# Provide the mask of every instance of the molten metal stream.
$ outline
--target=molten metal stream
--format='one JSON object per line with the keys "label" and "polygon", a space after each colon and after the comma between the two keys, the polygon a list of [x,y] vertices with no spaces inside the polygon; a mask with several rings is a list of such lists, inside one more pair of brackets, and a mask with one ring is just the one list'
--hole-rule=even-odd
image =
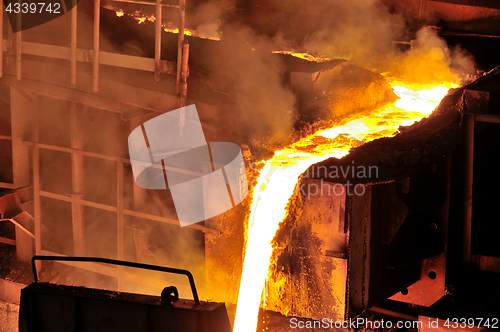
{"label": "molten metal stream", "polygon": [[271,243],[280,223],[287,215],[287,205],[301,174],[314,164],[331,157],[340,158],[348,154],[349,148],[383,137],[394,136],[399,126],[407,126],[431,114],[450,88],[457,86],[452,83],[431,87],[408,87],[399,82],[394,82],[390,84],[400,99],[393,104],[378,109],[369,114],[329,129],[320,131],[276,152],[272,159],[267,161],[259,176],[257,185],[254,190],[250,216],[248,238],[233,332],[255,332],[257,328],[258,313],[264,284],[267,276],[272,249]]}

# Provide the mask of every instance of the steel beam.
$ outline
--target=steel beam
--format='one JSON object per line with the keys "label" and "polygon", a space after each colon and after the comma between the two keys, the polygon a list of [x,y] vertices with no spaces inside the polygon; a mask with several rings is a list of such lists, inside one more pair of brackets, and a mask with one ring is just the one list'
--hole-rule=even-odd
{"label": "steel beam", "polygon": [[186,0],[179,0],[179,20],[178,27],[179,31],[178,36],[178,46],[177,69],[177,76],[176,85],[177,95],[181,92],[180,82],[181,84],[181,72],[183,52],[184,39],[185,17],[185,12]]}
{"label": "steel beam", "polygon": [[[124,216],[123,209],[124,211],[123,183],[124,179],[123,160],[118,160],[116,164],[117,166],[117,174],[116,178],[117,184],[117,208],[116,206],[117,212],[117,256],[119,260],[124,260]],[[123,269],[120,265],[118,268],[118,290],[121,290],[123,287],[123,282],[122,277],[123,273]]]}
{"label": "steel beam", "polygon": [[33,122],[36,118],[32,113],[36,108],[36,101],[34,95],[22,90],[11,87],[10,92],[11,110],[11,121],[12,145],[13,183],[16,188],[29,186],[29,160],[28,147],[21,140],[28,139],[36,141],[37,137],[34,136],[33,128],[34,124]]}
{"label": "steel beam", "polygon": [[[41,237],[42,235],[41,212],[41,200],[40,193],[41,189],[40,178],[40,162],[39,147],[35,145],[33,148],[33,155],[32,159],[33,165],[33,178],[34,200],[34,208],[35,230],[35,255],[42,255],[42,246],[41,248],[42,241]],[[37,261],[37,269],[41,269],[42,265],[41,261]]]}
{"label": "steel beam", "polygon": [[72,89],[57,86],[32,80],[24,79],[20,82],[12,77],[7,76],[3,79],[5,83],[13,88],[21,89],[42,95],[61,100],[82,102],[85,101],[85,104],[89,106],[103,109],[117,113],[121,113],[124,103],[98,96]]}
{"label": "steel beam", "polygon": [[155,56],[154,77],[156,81],[160,81],[160,69],[161,53],[161,49],[162,15],[162,11],[161,0],[156,0],[156,5],[155,28]]}
{"label": "steel beam", "polygon": [[[156,5],[156,3],[152,1],[145,1],[127,0],[113,0],[111,1],[118,2],[122,2],[135,4],[148,5]],[[161,6],[166,7],[174,8],[178,8],[180,7],[176,5],[166,4],[161,4]]]}
{"label": "steel beam", "polygon": [[462,163],[463,167],[462,182],[462,244],[462,260],[464,264],[469,264],[471,261],[471,229],[472,207],[473,185],[473,171],[474,139],[474,115],[464,114],[462,124]]}
{"label": "steel beam", "polygon": [[[181,100],[180,107],[185,107],[187,103],[187,80],[189,73],[188,63],[189,61],[189,45],[186,40],[183,45],[183,53],[181,71],[181,75],[180,98]],[[182,123],[181,128],[184,127]]]}
{"label": "steel beam", "polygon": [[22,74],[21,64],[22,60],[22,42],[21,21],[21,12],[20,12],[17,18],[18,31],[15,35],[16,43],[16,78],[17,80],[21,80]]}
{"label": "steel beam", "polygon": [[94,0],[94,15],[93,48],[93,91],[98,93],[99,77],[99,59],[100,51],[99,53],[100,23],[100,0]]}
{"label": "steel beam", "polygon": [[[70,203],[75,202],[81,205],[91,207],[108,211],[113,212],[118,212],[116,207],[90,201],[82,200],[84,199],[73,198],[63,195],[44,191],[40,191],[40,196],[65,201]],[[126,209],[123,209],[123,214],[126,215],[160,222],[175,225],[179,225],[179,221],[177,220],[159,216],[149,214],[130,210]],[[221,234],[218,230],[210,228],[196,224],[192,224],[184,227],[200,230],[205,233]]]}
{"label": "steel beam", "polygon": [[3,19],[5,14],[4,13],[3,9],[4,9],[3,5],[3,1],[1,2],[0,3],[0,12],[1,10],[0,19],[0,78],[3,77],[3,54],[4,48],[3,31]]}
{"label": "steel beam", "polygon": [[475,121],[483,122],[494,123],[500,124],[500,116],[498,115],[477,114],[476,114],[474,117]]}
{"label": "steel beam", "polygon": [[16,243],[16,240],[3,237],[0,237],[0,243],[6,243],[4,244],[14,245],[15,247]]}
{"label": "steel beam", "polygon": [[71,11],[71,49],[71,82],[70,84],[71,88],[76,88],[76,84],[77,80],[76,81],[77,69],[77,13],[78,15],[77,1],[73,0],[74,5]]}
{"label": "steel beam", "polygon": [[[72,200],[71,204],[72,210],[73,235],[74,249],[74,255],[81,256],[85,255],[85,242],[84,207],[75,198],[83,198],[85,188],[84,177],[84,156],[81,154],[71,153],[72,187]],[[83,131],[82,126],[84,119],[84,105],[72,102],[70,104],[70,123],[71,145],[72,149],[83,150]]]}
{"label": "steel beam", "polygon": [[[16,86],[58,99],[78,101],[74,97],[80,98],[80,102],[90,106],[92,101],[97,97],[104,102],[101,107],[95,103],[97,108],[110,109],[109,105],[122,105],[124,109],[118,109],[118,113],[123,113],[127,108],[134,112],[139,108],[146,112],[163,112],[167,109],[175,109],[179,107],[179,100],[177,95],[172,95],[168,94],[163,91],[157,91],[142,87],[137,87],[129,85],[116,81],[108,79],[100,79],[101,90],[105,85],[105,91],[101,91],[97,94],[92,92],[92,74],[80,73],[79,78],[82,82],[80,90],[72,89],[68,86],[64,86],[64,81],[70,79],[70,70],[61,66],[43,62],[30,60],[23,60],[24,76],[22,81],[12,82],[6,78],[7,84]],[[168,89],[168,81],[161,85]],[[12,68],[6,72],[11,75]],[[24,80],[29,80],[29,83],[24,84]],[[86,102],[87,96],[90,101]],[[212,107],[206,104],[207,107]]]}
{"label": "steel beam", "polygon": [[348,317],[353,317],[368,308],[370,271],[370,249],[371,227],[371,201],[372,189],[370,185],[362,196],[354,195],[347,197],[346,203],[348,226],[348,244],[347,248],[348,266],[347,295],[348,301],[348,305],[346,309]]}
{"label": "steel beam", "polygon": [[[145,71],[154,72],[154,67],[155,59],[141,57],[115,53],[100,51],[98,52],[99,64]],[[71,48],[69,47],[43,44],[24,41],[21,44],[22,54],[27,54],[37,56],[59,59],[71,60]],[[82,49],[76,48],[76,60],[79,62],[93,62],[94,56],[94,50]],[[172,75],[176,75],[176,67],[173,61],[160,60],[160,73]],[[8,46],[9,40],[3,40],[3,47]]]}

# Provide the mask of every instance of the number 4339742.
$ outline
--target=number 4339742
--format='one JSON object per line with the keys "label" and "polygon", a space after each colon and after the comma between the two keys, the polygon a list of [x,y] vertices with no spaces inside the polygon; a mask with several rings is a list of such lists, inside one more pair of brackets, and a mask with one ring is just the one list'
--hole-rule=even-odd
{"label": "number 4339742", "polygon": [[26,14],[27,13],[46,13],[61,14],[61,3],[38,3],[32,2],[30,3],[26,2],[24,3],[9,3],[5,10],[6,12],[11,13],[16,13],[14,14],[22,13]]}
{"label": "number 4339742", "polygon": [[452,329],[460,328],[464,328],[469,327],[467,328],[478,327],[492,329],[499,329],[499,319],[497,318],[459,318],[448,318],[443,325],[448,328],[454,328]]}

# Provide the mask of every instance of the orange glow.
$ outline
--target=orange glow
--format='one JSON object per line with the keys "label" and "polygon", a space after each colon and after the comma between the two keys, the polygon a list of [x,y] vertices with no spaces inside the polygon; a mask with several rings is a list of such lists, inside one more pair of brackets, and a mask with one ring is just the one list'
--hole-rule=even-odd
{"label": "orange glow", "polygon": [[[145,14],[140,11],[136,11],[132,14],[128,12],[126,15],[132,17],[139,22],[137,24],[142,24],[147,21],[151,22],[155,22],[156,18],[154,15],[149,15]],[[170,27],[170,24],[162,24],[162,27],[165,32],[174,33],[178,34],[180,29],[176,28],[174,29]],[[184,29],[184,34],[187,36],[197,36],[196,31],[188,29]],[[125,14],[123,10],[124,9],[120,9],[115,11],[117,17],[123,17]],[[213,37],[199,37],[202,38],[214,40],[220,40],[219,38]]]}
{"label": "orange glow", "polygon": [[271,243],[281,221],[287,216],[287,205],[301,174],[314,164],[332,157],[340,158],[348,154],[350,148],[376,139],[395,135],[399,126],[407,126],[431,114],[442,98],[446,95],[449,88],[457,86],[453,82],[432,86],[418,86],[392,81],[391,85],[399,99],[395,103],[384,106],[358,118],[351,118],[335,127],[317,132],[300,140],[277,152],[265,164],[258,179],[258,183],[254,189],[253,198],[249,220],[249,230],[233,332],[256,332],[258,314],[262,291],[268,272],[272,248]]}
{"label": "orange glow", "polygon": [[145,14],[140,11],[136,11],[133,13],[125,13],[123,9],[119,9],[117,10],[111,7],[107,7],[105,5],[104,8],[115,10],[116,16],[119,17],[123,17],[126,15],[125,14],[130,17],[132,17],[138,21],[138,24],[142,24],[146,21],[153,22],[155,22],[155,16],[153,15],[149,15]]}
{"label": "orange glow", "polygon": [[146,20],[150,22],[155,22],[156,17],[153,15],[147,15],[143,14],[139,11],[135,11],[134,15],[127,14],[130,16],[133,16],[138,22],[138,24],[141,24],[145,22]]}
{"label": "orange glow", "polygon": [[273,51],[274,54],[286,54],[309,61],[314,62],[325,62],[330,60],[332,60],[328,58],[323,56],[318,56],[312,55],[308,53],[299,53],[288,51]]}
{"label": "orange glow", "polygon": [[[190,36],[194,36],[195,34],[196,33],[192,30],[186,29],[184,31],[184,35]],[[167,32],[174,33],[178,34],[179,33],[179,29],[178,28],[174,29],[164,28],[164,31]]]}

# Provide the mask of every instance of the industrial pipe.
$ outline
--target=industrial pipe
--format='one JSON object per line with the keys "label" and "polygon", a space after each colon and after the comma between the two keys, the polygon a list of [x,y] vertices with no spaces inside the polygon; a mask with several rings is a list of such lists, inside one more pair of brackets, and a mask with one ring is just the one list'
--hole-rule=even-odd
{"label": "industrial pipe", "polygon": [[162,21],[162,9],[161,0],[156,0],[156,7],[155,30],[155,70],[154,77],[156,81],[160,81],[160,69],[161,63],[160,65],[161,57],[161,35],[162,29],[161,31]]}
{"label": "industrial pipe", "polygon": [[177,70],[176,88],[177,94],[181,94],[181,85],[180,87],[181,79],[181,72],[183,52],[184,38],[185,16],[185,12],[186,0],[179,0],[179,20],[178,47]]}

